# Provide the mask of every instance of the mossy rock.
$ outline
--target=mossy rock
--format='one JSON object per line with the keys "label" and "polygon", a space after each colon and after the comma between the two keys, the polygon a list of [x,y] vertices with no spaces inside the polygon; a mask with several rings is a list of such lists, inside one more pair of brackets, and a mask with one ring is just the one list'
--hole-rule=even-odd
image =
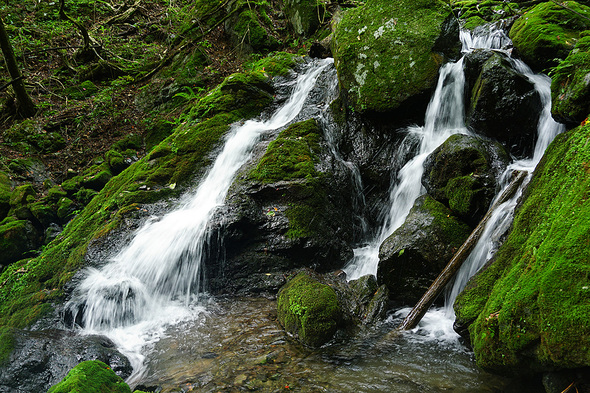
{"label": "mossy rock", "polygon": [[508,18],[518,13],[520,9],[518,2],[510,2],[487,0],[459,0],[450,2],[459,18],[464,20],[463,29],[472,30],[477,27],[485,24]]}
{"label": "mossy rock", "polygon": [[98,92],[98,87],[94,83],[88,80],[82,82],[78,85],[67,88],[64,92],[67,95],[72,99],[77,100],[82,100],[90,97],[94,95]]}
{"label": "mossy rock", "polygon": [[41,244],[39,234],[31,222],[27,220],[12,220],[0,226],[0,265],[6,266],[22,258],[26,253],[36,249]]}
{"label": "mossy rock", "polygon": [[326,4],[324,1],[312,0],[285,0],[285,12],[296,34],[306,36],[312,34],[319,27],[321,22],[324,20],[326,11]]}
{"label": "mossy rock", "polygon": [[233,5],[235,11],[234,15],[229,18],[225,23],[225,27],[235,45],[244,53],[259,52],[266,52],[278,49],[279,45],[279,41],[273,24],[268,15],[270,9],[267,2],[252,2],[238,1]]}
{"label": "mossy rock", "polygon": [[52,204],[48,204],[46,200],[40,200],[29,205],[29,209],[31,213],[40,224],[45,228],[49,227],[53,223],[58,222],[57,212],[55,206]]}
{"label": "mossy rock", "polygon": [[8,213],[10,209],[10,199],[12,191],[12,183],[8,175],[4,172],[0,171],[0,221],[4,219]]}
{"label": "mossy rock", "polygon": [[131,393],[131,390],[121,377],[115,374],[113,370],[106,364],[97,360],[91,360],[82,362],[72,369],[63,380],[49,389],[48,393]]}
{"label": "mossy rock", "polygon": [[578,124],[583,121],[590,112],[590,31],[587,31],[583,37],[581,38],[565,60],[552,70],[551,96],[552,100],[552,115],[556,120],[572,124]]}
{"label": "mossy rock", "polygon": [[552,1],[548,1],[537,5],[523,14],[513,25],[509,34],[518,53],[528,64],[537,69],[544,69],[557,65],[556,59],[565,59],[569,53],[574,47],[582,31],[590,29],[590,7],[574,1],[567,1],[563,2],[564,7]]}
{"label": "mossy rock", "polygon": [[272,77],[279,76],[286,76],[293,71],[293,68],[304,61],[304,57],[300,55],[286,52],[276,52],[247,66],[250,70],[260,70]]}
{"label": "mossy rock", "polygon": [[[443,61],[443,55],[438,52],[437,44],[443,37],[445,23],[451,14],[451,8],[440,0],[409,0],[389,1],[369,0],[364,5],[350,10],[342,15],[342,19],[336,26],[332,43],[332,50],[340,84],[348,93],[348,98],[354,110],[361,112],[387,112],[395,109],[414,96],[428,94],[435,86],[438,75],[438,70]],[[452,41],[458,43],[458,28]]]}
{"label": "mossy rock", "polygon": [[510,161],[510,157],[501,144],[474,136],[457,134],[450,137],[429,156],[424,163],[424,173],[421,181],[429,195],[448,206],[454,213],[474,228],[488,210],[490,204],[496,193],[498,185],[497,180]]}
{"label": "mossy rock", "polygon": [[391,298],[409,304],[415,303],[424,293],[470,234],[471,230],[469,226],[454,216],[452,211],[429,196],[425,195],[417,199],[404,223],[381,244],[379,251],[379,260],[377,278],[379,284],[387,286]]}
{"label": "mossy rock", "polygon": [[31,184],[23,184],[23,185],[16,187],[12,193],[10,197],[10,204],[12,207],[25,206],[30,203],[35,201],[37,193]]}
{"label": "mossy rock", "polygon": [[335,334],[339,326],[342,312],[338,302],[338,297],[334,289],[327,285],[323,284],[306,272],[301,272],[286,284],[279,292],[277,301],[278,319],[282,326],[290,333],[296,336],[302,343],[314,347],[320,346],[328,342]]}
{"label": "mossy rock", "polygon": [[454,303],[458,319],[470,324],[469,331],[478,365],[485,369],[506,374],[536,373],[558,369],[585,367],[590,366],[590,326],[586,323],[590,318],[590,248],[588,242],[590,231],[588,193],[590,182],[588,174],[590,125],[585,125],[556,137],[541,160],[527,189],[521,206],[516,212],[511,232],[497,253],[492,263],[473,278]]}

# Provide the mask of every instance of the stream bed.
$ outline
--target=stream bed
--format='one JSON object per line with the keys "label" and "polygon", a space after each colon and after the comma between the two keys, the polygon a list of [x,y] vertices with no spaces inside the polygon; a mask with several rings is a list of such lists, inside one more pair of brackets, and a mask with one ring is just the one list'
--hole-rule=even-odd
{"label": "stream bed", "polygon": [[[456,334],[442,330],[435,332],[421,328],[401,334],[394,331],[404,313],[395,313],[379,326],[355,332],[347,338],[341,337],[319,349],[311,349],[298,344],[283,331],[276,319],[276,301],[262,298],[232,298],[210,300],[206,311],[199,314],[195,319],[172,326],[147,355],[145,376],[139,381],[138,388],[160,388],[162,392],[232,392],[247,391],[270,392],[294,391],[303,392],[458,392],[525,392],[534,387],[482,371],[475,364],[472,352],[460,342]],[[425,326],[436,325],[436,321],[426,320]],[[437,313],[429,312],[429,318],[437,318]]]}

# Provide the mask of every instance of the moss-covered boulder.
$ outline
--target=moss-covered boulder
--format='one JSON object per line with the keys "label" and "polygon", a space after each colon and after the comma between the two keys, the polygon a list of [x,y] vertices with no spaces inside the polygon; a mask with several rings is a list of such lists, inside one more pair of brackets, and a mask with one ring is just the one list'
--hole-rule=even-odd
{"label": "moss-covered boulder", "polygon": [[278,319],[285,330],[294,335],[303,343],[310,346],[317,347],[327,343],[335,334],[340,324],[342,311],[339,306],[337,293],[330,286],[323,284],[306,272],[301,272],[286,284],[279,292],[277,301]]}
{"label": "moss-covered boulder", "polygon": [[234,43],[243,53],[260,52],[266,52],[278,49],[279,45],[279,35],[277,34],[275,25],[269,15],[270,13],[277,12],[265,1],[247,1],[239,0],[231,5],[232,9],[229,13],[229,18],[225,23],[225,29]]}
{"label": "moss-covered boulder", "polygon": [[74,367],[63,380],[49,389],[48,393],[131,393],[131,390],[121,377],[117,376],[107,364],[97,360],[92,360],[83,362]]}
{"label": "moss-covered boulder", "polygon": [[586,125],[560,135],[552,142],[538,166],[523,198],[522,206],[517,210],[511,232],[497,253],[493,262],[472,279],[465,290],[457,299],[454,306],[459,321],[468,325],[477,363],[485,369],[502,373],[529,373],[590,366],[590,290],[590,248],[588,244],[590,237],[590,206],[588,202],[590,149],[590,125]]}
{"label": "moss-covered boulder", "polygon": [[224,249],[224,261],[221,265],[212,263],[207,266],[210,286],[217,291],[245,292],[276,291],[275,285],[282,285],[281,281],[268,281],[266,274],[277,274],[297,268],[314,266],[321,272],[340,268],[353,255],[350,246],[352,221],[351,208],[350,177],[331,168],[320,166],[320,157],[330,152],[323,140],[321,128],[315,118],[290,125],[266,146],[266,150],[236,180],[230,189],[227,205],[219,216],[219,236],[225,239],[228,246]]}
{"label": "moss-covered boulder", "polygon": [[537,5],[523,14],[512,26],[509,35],[518,54],[531,66],[538,69],[544,69],[556,65],[556,59],[565,59],[568,54],[574,47],[582,31],[590,29],[590,7],[574,1],[565,1],[562,5],[552,1],[548,1]]}
{"label": "moss-covered boulder", "polygon": [[[410,99],[424,94],[428,97],[437,80],[438,70],[443,61],[442,55],[445,29],[445,22],[454,20],[449,18],[452,9],[440,0],[401,0],[397,1],[369,0],[364,5],[345,12],[335,29],[332,49],[341,86],[347,91],[350,103],[357,112],[387,112],[395,109]],[[454,37],[449,41],[458,43],[458,29],[448,29]]]}
{"label": "moss-covered boulder", "polygon": [[542,108],[540,97],[532,82],[512,68],[507,59],[502,54],[494,53],[483,65],[478,77],[473,86],[467,116],[467,125],[477,132],[491,138],[497,139],[508,147],[511,153],[518,155],[525,155],[532,152],[539,116]]}
{"label": "moss-covered boulder", "polygon": [[301,35],[310,35],[317,29],[324,18],[326,10],[326,5],[324,1],[312,0],[285,0],[285,12],[296,34]]}
{"label": "moss-covered boulder", "polygon": [[415,303],[421,297],[458,249],[468,237],[471,231],[469,226],[455,217],[449,209],[429,196],[425,195],[417,199],[403,225],[399,228],[381,244],[379,252],[379,260],[377,278],[379,284],[385,284],[389,290],[390,298],[407,303]]}
{"label": "moss-covered boulder", "polygon": [[501,2],[486,0],[452,0],[451,4],[458,17],[464,21],[463,28],[468,30],[472,30],[478,26],[508,18],[514,15],[519,11],[520,7],[518,3],[523,1]]}
{"label": "moss-covered boulder", "polygon": [[41,240],[38,232],[31,222],[27,220],[15,220],[5,219],[0,225],[0,266],[6,266],[24,257],[26,253],[34,250],[41,245]]}
{"label": "moss-covered boulder", "polygon": [[425,160],[422,182],[429,195],[448,206],[455,214],[474,228],[488,210],[489,206],[497,191],[499,176],[510,161],[508,153],[499,143],[473,136],[457,134],[450,137]]}
{"label": "moss-covered boulder", "polygon": [[552,72],[551,94],[552,102],[552,113],[553,117],[560,121],[572,124],[578,124],[584,120],[590,111],[590,31],[587,31],[585,36],[581,38],[565,60],[560,63]]}

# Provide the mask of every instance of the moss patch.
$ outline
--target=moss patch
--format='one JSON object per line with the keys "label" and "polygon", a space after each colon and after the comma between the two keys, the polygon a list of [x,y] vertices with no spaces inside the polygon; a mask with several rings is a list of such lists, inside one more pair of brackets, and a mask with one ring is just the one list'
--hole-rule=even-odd
{"label": "moss patch", "polygon": [[341,86],[349,92],[351,104],[357,111],[368,111],[385,112],[398,108],[402,102],[415,95],[422,93],[432,88],[436,82],[439,68],[443,60],[443,56],[435,52],[435,44],[441,33],[441,27],[451,11],[449,6],[438,0],[400,0],[392,2],[372,1],[346,12],[334,31],[333,52],[339,79]]}
{"label": "moss patch", "polygon": [[555,118],[559,120],[571,123],[579,123],[584,120],[587,114],[590,113],[590,31],[586,31],[566,59],[553,69],[551,74],[552,80],[551,86],[552,106],[552,113]]}
{"label": "moss patch", "polygon": [[336,292],[329,286],[321,283],[314,279],[307,273],[301,272],[290,281],[280,290],[277,303],[279,321],[287,331],[298,336],[299,340],[305,344],[312,346],[320,346],[332,338],[338,327],[341,312]]}
{"label": "moss patch", "polygon": [[117,376],[107,364],[97,360],[83,362],[79,364],[70,371],[63,380],[49,389],[48,393],[131,393],[131,390],[121,377]]}
{"label": "moss patch", "polygon": [[514,15],[519,11],[520,7],[517,2],[509,2],[489,0],[465,0],[461,1],[451,1],[454,11],[464,22],[463,29],[472,30],[476,27],[484,24],[497,21]]}
{"label": "moss patch", "polygon": [[562,3],[573,12],[552,2],[548,1],[537,5],[523,14],[513,25],[509,35],[513,42],[514,46],[526,62],[534,67],[541,69],[556,65],[555,59],[565,59],[571,49],[573,49],[582,31],[590,29],[590,7],[578,3],[574,1],[566,1]]}
{"label": "moss patch", "polygon": [[590,316],[590,223],[587,218],[590,213],[590,124],[558,136],[550,146],[538,167],[526,193],[526,198],[515,216],[513,228],[506,241],[497,253],[495,262],[475,278],[457,300],[455,306],[460,318],[467,321],[476,319],[469,329],[478,364],[486,369],[503,372],[536,372],[558,368],[584,367],[590,365],[590,328],[586,322]]}

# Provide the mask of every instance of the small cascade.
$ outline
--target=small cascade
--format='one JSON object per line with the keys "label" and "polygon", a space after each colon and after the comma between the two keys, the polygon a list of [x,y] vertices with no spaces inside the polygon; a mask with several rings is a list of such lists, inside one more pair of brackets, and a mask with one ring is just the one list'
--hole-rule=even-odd
{"label": "small cascade", "polygon": [[467,281],[489,261],[498,248],[500,239],[506,232],[511,225],[515,208],[524,188],[529,182],[535,168],[541,159],[546,149],[554,138],[560,133],[565,131],[565,126],[554,121],[551,115],[551,93],[550,89],[551,81],[548,76],[534,73],[525,63],[520,60],[510,58],[512,66],[532,82],[541,99],[542,109],[537,128],[537,137],[532,158],[518,160],[509,165],[502,175],[502,190],[497,194],[500,195],[510,182],[514,171],[523,171],[528,173],[519,190],[512,198],[498,207],[487,224],[483,234],[466,261],[456,275],[452,285],[448,286],[445,298],[445,308],[447,317],[454,319],[453,303],[460,292],[465,288]]}
{"label": "small cascade", "polygon": [[249,159],[253,148],[262,135],[284,127],[298,116],[319,75],[332,63],[332,59],[311,62],[305,72],[298,76],[290,97],[267,121],[251,120],[239,126],[234,126],[226,138],[225,145],[207,174],[195,190],[184,197],[178,208],[160,218],[153,218],[137,231],[129,245],[122,250],[100,269],[88,269],[86,277],[75,291],[67,306],[75,314],[82,311],[81,321],[85,332],[105,334],[111,338],[132,361],[136,374],[143,360],[140,350],[147,344],[157,341],[166,326],[192,316],[203,310],[194,301],[202,288],[202,264],[206,256],[209,239],[208,223],[217,208],[223,203],[229,188],[237,172]]}
{"label": "small cascade", "polygon": [[[389,210],[385,212],[383,221],[377,236],[366,245],[354,250],[354,257],[344,269],[349,279],[355,279],[367,274],[376,275],[379,258],[379,248],[382,242],[403,224],[416,199],[424,192],[421,180],[424,169],[423,165],[426,158],[450,136],[459,133],[468,134],[464,119],[464,93],[465,79],[463,69],[463,58],[455,62],[447,63],[441,68],[436,88],[426,111],[424,127],[409,127],[406,131],[407,135],[400,145],[400,149],[416,149],[415,156],[403,166],[397,175],[396,180],[390,190]],[[473,41],[466,41],[467,35],[462,34],[463,51],[466,52]],[[401,157],[406,154],[397,154]]]}

